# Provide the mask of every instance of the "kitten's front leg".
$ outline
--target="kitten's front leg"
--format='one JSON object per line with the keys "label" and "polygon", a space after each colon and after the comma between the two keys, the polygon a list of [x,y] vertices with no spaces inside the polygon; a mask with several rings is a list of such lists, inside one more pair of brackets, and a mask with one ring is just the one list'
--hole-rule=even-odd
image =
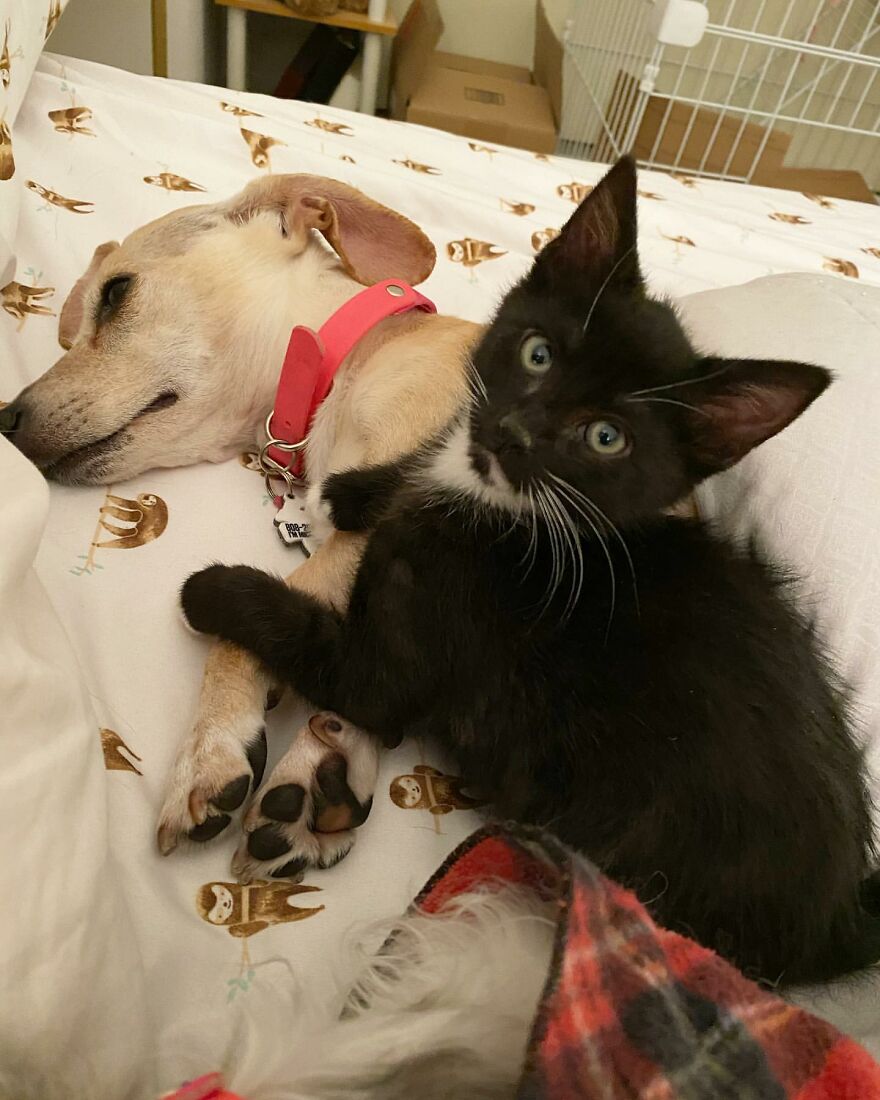
{"label": "kitten's front leg", "polygon": [[338,710],[340,701],[336,698],[340,660],[342,619],[336,613],[304,593],[290,589],[279,579],[252,567],[214,565],[190,576],[181,590],[181,602],[185,616],[193,629],[220,637],[253,653],[278,680],[291,684],[297,692],[323,709]]}
{"label": "kitten's front leg", "polygon": [[375,526],[386,510],[392,497],[402,484],[408,465],[408,461],[399,459],[385,464],[351,469],[328,475],[321,487],[321,500],[326,507],[334,527],[340,531],[366,531]]}

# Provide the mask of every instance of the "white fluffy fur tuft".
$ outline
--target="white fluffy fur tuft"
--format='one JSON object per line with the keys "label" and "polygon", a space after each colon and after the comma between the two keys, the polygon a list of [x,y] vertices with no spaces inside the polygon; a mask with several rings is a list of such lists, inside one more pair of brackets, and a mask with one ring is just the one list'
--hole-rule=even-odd
{"label": "white fluffy fur tuft", "polygon": [[[46,1081],[32,1065],[26,1075],[6,1068],[0,1079],[1,1100],[156,1100],[156,1078],[165,1090],[207,1072],[222,1070],[227,1086],[248,1100],[448,1100],[502,1100],[514,1094],[522,1068],[531,1026],[550,963],[554,930],[551,907],[523,888],[503,886],[457,897],[436,916],[412,913],[360,937],[339,977],[346,994],[324,1001],[289,988],[260,995],[253,989],[234,1024],[221,1066],[211,1038],[229,1034],[229,1018],[202,1018],[173,1026],[173,1035],[162,1041],[159,1066],[143,1067],[140,1087],[124,1096],[96,1081],[86,1065],[60,1079]],[[373,947],[377,936],[387,944],[377,955]]]}
{"label": "white fluffy fur tuft", "polygon": [[512,1096],[521,1070],[531,1024],[549,965],[553,928],[546,906],[522,890],[506,888],[461,896],[438,917],[413,913],[386,930],[394,937],[383,953],[360,958],[359,977],[344,1003],[329,1006],[324,1020],[306,1022],[300,1005],[289,1001],[288,1011],[249,1019],[225,1072],[229,1085],[250,1100],[368,1100],[418,1097],[422,1100],[469,1097],[478,1100]]}

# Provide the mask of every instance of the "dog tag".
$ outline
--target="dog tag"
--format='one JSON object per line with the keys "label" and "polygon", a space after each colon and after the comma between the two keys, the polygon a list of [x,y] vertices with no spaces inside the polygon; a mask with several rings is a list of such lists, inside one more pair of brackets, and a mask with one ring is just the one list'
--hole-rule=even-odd
{"label": "dog tag", "polygon": [[294,496],[286,496],[282,505],[276,512],[273,520],[278,536],[287,547],[298,547],[310,559],[312,548],[311,527],[309,523],[304,500]]}

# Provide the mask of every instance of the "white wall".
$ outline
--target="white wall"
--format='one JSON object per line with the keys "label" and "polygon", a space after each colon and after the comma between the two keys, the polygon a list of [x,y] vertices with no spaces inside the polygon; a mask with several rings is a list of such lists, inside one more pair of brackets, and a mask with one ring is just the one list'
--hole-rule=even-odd
{"label": "white wall", "polygon": [[[551,24],[561,37],[561,28],[574,0],[436,0],[446,28],[438,48],[445,51],[531,68],[533,50],[536,4],[542,1]],[[389,6],[401,21],[408,9],[410,0],[389,0]]]}
{"label": "white wall", "polygon": [[535,20],[535,0],[439,0],[438,5],[446,28],[437,48],[446,51],[531,68],[533,51]]}
{"label": "white wall", "polygon": [[[153,73],[151,15],[151,0],[71,0],[48,44],[49,51],[115,66],[135,73],[148,74]],[[217,66],[217,34],[219,18],[209,0],[167,0],[168,76],[186,80],[216,82],[220,76]]]}
{"label": "white wall", "polygon": [[[138,73],[152,73],[150,0],[71,0],[47,47],[53,52],[109,64]],[[536,0],[437,0],[445,26],[439,49],[526,67],[532,67]],[[224,84],[222,40],[225,32],[225,9],[217,9],[210,0],[167,0],[169,75],[174,78]],[[270,93],[311,28],[307,23],[250,13],[248,17],[249,42],[248,55],[249,89]],[[560,23],[572,0],[543,0],[553,23]],[[389,0],[389,7],[401,21],[411,0]],[[357,100],[356,89],[345,99],[345,106],[353,106]]]}
{"label": "white wall", "polygon": [[151,27],[151,0],[70,0],[46,48],[52,52],[113,65],[137,73],[152,74]]}
{"label": "white wall", "polygon": [[[168,75],[172,78],[198,82],[225,84],[221,67],[221,40],[225,30],[225,17],[209,0],[167,0]],[[78,3],[83,0],[73,0]]]}
{"label": "white wall", "polygon": [[[445,27],[438,49],[532,68],[536,0],[437,0]],[[284,69],[311,28],[308,24],[251,14],[248,18],[249,41],[248,46],[249,90],[271,92]],[[389,0],[389,8],[401,22],[408,9],[410,0]],[[355,106],[356,94],[351,101],[339,101],[339,105]],[[550,0],[556,4],[568,4],[569,0]],[[380,104],[383,98],[380,88]]]}

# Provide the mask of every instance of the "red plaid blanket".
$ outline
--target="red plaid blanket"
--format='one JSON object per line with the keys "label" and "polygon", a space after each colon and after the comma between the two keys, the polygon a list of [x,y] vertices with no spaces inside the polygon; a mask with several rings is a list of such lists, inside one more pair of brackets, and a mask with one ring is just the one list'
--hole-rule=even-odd
{"label": "red plaid blanket", "polygon": [[633,894],[603,877],[593,865],[536,831],[489,826],[470,837],[434,875],[415,903],[433,912],[458,893],[498,880],[530,885],[558,902],[559,914],[554,960],[532,1034],[517,1100],[812,1100],[880,1100],[880,1067],[861,1047],[828,1024],[761,989],[712,952],[679,935],[657,927]]}

